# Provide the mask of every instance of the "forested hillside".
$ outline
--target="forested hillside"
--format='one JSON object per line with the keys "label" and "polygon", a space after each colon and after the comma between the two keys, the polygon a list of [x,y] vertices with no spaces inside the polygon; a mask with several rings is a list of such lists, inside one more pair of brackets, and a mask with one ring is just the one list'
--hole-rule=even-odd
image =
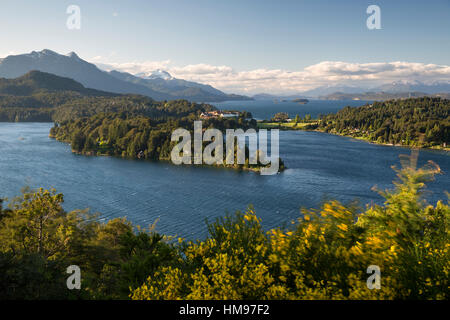
{"label": "forested hillside", "polygon": [[443,148],[448,147],[450,143],[450,100],[438,98],[423,97],[419,98],[378,102],[360,107],[347,107],[334,114],[323,116],[316,129],[327,132],[340,134],[365,139],[374,142],[409,146]]}
{"label": "forested hillside", "polygon": [[66,120],[89,116],[104,112],[119,112],[126,111],[133,114],[140,114],[156,118],[179,117],[193,113],[214,110],[212,105],[191,103],[184,100],[164,101],[158,102],[146,96],[134,95],[122,95],[85,88],[79,83],[73,80],[38,71],[33,71],[16,79],[0,79],[0,121],[16,122],[27,121],[42,121],[49,122],[56,121],[60,122]]}
{"label": "forested hillside", "polygon": [[31,71],[20,77],[13,79],[0,78],[0,94],[4,95],[27,96],[40,93],[55,92],[75,92],[82,95],[101,96],[118,96],[118,94],[86,88],[79,83],[69,78],[60,77],[52,74],[39,71]]}

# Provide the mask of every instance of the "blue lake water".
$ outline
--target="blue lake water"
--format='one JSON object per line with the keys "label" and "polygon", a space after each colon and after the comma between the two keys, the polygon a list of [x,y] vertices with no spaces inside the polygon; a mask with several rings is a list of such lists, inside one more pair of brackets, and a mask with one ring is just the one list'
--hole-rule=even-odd
{"label": "blue lake water", "polygon": [[[280,226],[299,216],[299,207],[317,207],[325,198],[334,198],[344,201],[359,199],[363,204],[371,202],[382,203],[382,198],[370,189],[376,185],[381,188],[391,188],[395,173],[389,166],[399,163],[399,154],[410,154],[410,149],[375,145],[348,138],[313,132],[287,131],[280,132],[280,154],[288,168],[283,173],[271,176],[264,176],[251,172],[239,172],[229,169],[177,166],[167,163],[158,163],[109,157],[89,157],[72,154],[69,145],[47,138],[51,123],[0,123],[0,196],[10,198],[19,194],[22,187],[54,187],[65,195],[65,210],[89,208],[94,212],[100,212],[102,219],[125,216],[135,223],[146,226],[158,219],[157,230],[166,234],[182,236],[187,238],[202,237],[206,234],[205,218],[212,220],[227,213],[245,209],[252,203],[266,228]],[[446,198],[444,190],[450,191],[450,175],[438,175],[435,181],[429,184],[427,198],[430,202]],[[450,158],[448,153],[441,151],[420,151],[419,164],[431,160],[439,164],[444,172],[450,172]]]}
{"label": "blue lake water", "polygon": [[354,107],[363,105],[371,101],[353,100],[311,100],[306,104],[299,104],[291,101],[281,102],[275,102],[271,100],[257,100],[253,101],[229,101],[218,103],[211,103],[220,109],[225,110],[246,111],[251,112],[253,117],[258,120],[269,119],[273,117],[273,115],[279,112],[284,112],[288,113],[290,117],[294,118],[297,114],[302,117],[309,113],[314,119],[320,114],[325,114],[334,113],[346,106],[350,106]]}

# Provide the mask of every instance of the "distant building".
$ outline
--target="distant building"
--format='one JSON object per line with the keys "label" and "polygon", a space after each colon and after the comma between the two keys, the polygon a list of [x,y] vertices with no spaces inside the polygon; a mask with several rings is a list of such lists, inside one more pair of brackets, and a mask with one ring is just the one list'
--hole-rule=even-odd
{"label": "distant building", "polygon": [[200,118],[207,119],[212,118],[216,118],[220,116],[220,111],[210,111],[208,112],[202,112],[200,116]]}
{"label": "distant building", "polygon": [[221,115],[221,117],[227,118],[238,117],[240,116],[240,113],[238,112],[222,112]]}
{"label": "distant building", "polygon": [[237,112],[232,112],[224,111],[226,112],[218,111],[210,111],[208,112],[202,112],[200,116],[200,118],[204,119],[217,118],[221,117],[222,118],[228,118],[239,117],[241,113]]}

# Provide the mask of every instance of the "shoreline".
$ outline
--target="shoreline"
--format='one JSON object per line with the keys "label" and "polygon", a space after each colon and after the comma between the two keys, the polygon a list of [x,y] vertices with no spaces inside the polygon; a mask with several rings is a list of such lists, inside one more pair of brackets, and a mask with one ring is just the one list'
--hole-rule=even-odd
{"label": "shoreline", "polygon": [[328,132],[321,130],[316,129],[312,130],[306,130],[298,129],[298,130],[315,132],[319,132],[333,135],[337,136],[350,138],[365,142],[370,144],[386,146],[393,147],[400,147],[409,149],[414,150],[412,149],[432,150],[450,152],[450,147],[445,147],[445,148],[440,146],[426,147],[415,146],[400,144],[384,143],[373,141],[363,137],[357,137],[350,135],[341,134],[332,132]]}
{"label": "shoreline", "polygon": [[351,138],[371,144],[395,147],[401,147],[411,149],[435,150],[440,151],[450,152],[450,147],[435,146],[431,147],[423,147],[407,145],[402,144],[382,143],[370,140],[366,138],[332,132],[327,132],[323,130],[313,129],[305,129],[306,126],[317,123],[318,122],[304,123],[300,126],[295,125],[288,123],[279,123],[277,124],[272,122],[266,123],[262,122],[258,122],[258,129],[278,129],[282,131],[300,131],[319,132],[337,136]]}
{"label": "shoreline", "polygon": [[[102,153],[96,155],[94,151],[82,152],[77,151],[71,148],[70,142],[58,139],[58,138],[50,134],[49,133],[48,137],[58,142],[64,143],[69,145],[73,154],[90,157],[111,157],[124,159],[129,160],[142,160],[150,162],[155,162],[168,163],[172,165],[179,166],[171,162],[170,159],[149,159],[134,157],[126,157],[119,155],[113,155]],[[189,165],[181,164],[181,166],[190,166],[211,168],[220,169],[230,169],[236,171],[244,171],[257,173],[261,175],[261,169],[265,167],[248,167],[231,165],[221,164],[223,165],[212,164],[214,165],[202,164],[198,165],[194,164]],[[279,168],[276,174],[283,172],[286,168],[283,161],[282,164]]]}

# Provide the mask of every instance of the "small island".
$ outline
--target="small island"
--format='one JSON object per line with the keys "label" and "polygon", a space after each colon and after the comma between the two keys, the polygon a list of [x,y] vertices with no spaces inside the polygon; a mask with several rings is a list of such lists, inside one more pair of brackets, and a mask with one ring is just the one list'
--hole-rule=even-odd
{"label": "small island", "polygon": [[[171,151],[178,142],[171,140],[172,133],[178,128],[183,128],[193,133],[195,120],[202,120],[203,128],[214,128],[224,132],[228,129],[256,129],[256,120],[245,120],[245,112],[236,117],[221,117],[222,113],[215,110],[209,111],[205,110],[214,107],[207,105],[198,105],[199,111],[190,113],[186,116],[163,117],[159,119],[151,118],[139,113],[121,112],[98,113],[88,117],[81,117],[61,122],[56,122],[50,131],[49,137],[59,141],[69,143],[73,153],[90,156],[116,156],[126,158],[159,161],[171,161]],[[229,164],[225,159],[222,163],[201,165],[262,173],[262,168],[269,168],[271,164],[249,163],[249,149],[245,145],[245,163],[239,164],[237,160],[237,143],[234,147],[234,163]],[[184,104],[190,104],[184,100],[169,102],[165,104],[173,104],[173,108],[177,109]],[[285,167],[282,160],[278,159],[278,172],[284,171]],[[208,143],[202,142],[202,155]],[[199,112],[209,115],[203,117],[199,116]],[[194,153],[190,162],[194,163]],[[212,113],[218,113],[214,117]]]}
{"label": "small island", "polygon": [[299,99],[294,99],[291,101],[299,104],[306,104],[310,101],[307,99],[297,98]]}

